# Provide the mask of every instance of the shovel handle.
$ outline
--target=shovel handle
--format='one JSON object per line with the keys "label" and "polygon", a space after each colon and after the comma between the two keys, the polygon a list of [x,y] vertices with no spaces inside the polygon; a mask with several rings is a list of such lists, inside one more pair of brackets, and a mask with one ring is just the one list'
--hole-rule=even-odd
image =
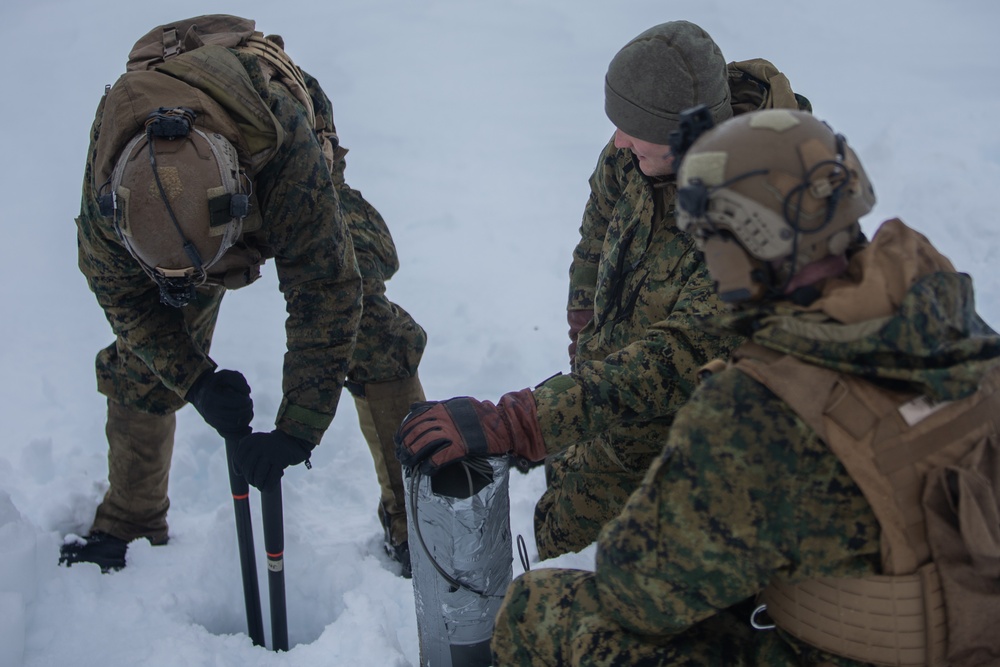
{"label": "shovel handle", "polygon": [[225,440],[230,484],[234,504],[236,528],[244,595],[248,634],[255,646],[265,646],[261,605],[254,553],[253,534],[251,519],[249,497],[249,485],[245,478],[235,472],[233,463],[236,446],[239,442],[240,436],[227,436]]}
{"label": "shovel handle", "polygon": [[283,551],[284,551],[283,514],[281,485],[280,481],[274,490],[261,493],[261,503],[265,549],[267,560],[270,609],[273,651],[288,651],[287,614],[285,592]]}

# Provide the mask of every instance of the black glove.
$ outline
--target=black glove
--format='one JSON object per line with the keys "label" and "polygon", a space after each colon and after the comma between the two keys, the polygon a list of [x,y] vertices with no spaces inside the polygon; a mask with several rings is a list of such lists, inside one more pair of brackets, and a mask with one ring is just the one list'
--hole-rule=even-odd
{"label": "black glove", "polygon": [[279,430],[275,430],[269,433],[253,433],[243,438],[237,446],[233,462],[236,473],[244,476],[251,485],[262,491],[271,491],[278,487],[284,468],[308,461],[314,445],[304,440],[287,434]]}
{"label": "black glove", "polygon": [[253,416],[253,402],[250,396],[250,388],[244,376],[237,371],[229,370],[210,371],[200,375],[185,397],[196,409],[208,424],[214,428],[223,438],[242,437],[248,433]]}

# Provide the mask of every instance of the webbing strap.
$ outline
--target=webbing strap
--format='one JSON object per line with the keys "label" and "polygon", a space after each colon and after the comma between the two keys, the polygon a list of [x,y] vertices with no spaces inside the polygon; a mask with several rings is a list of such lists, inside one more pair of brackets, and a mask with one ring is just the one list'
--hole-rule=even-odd
{"label": "webbing strap", "polygon": [[163,58],[164,60],[180,53],[181,51],[181,44],[177,34],[176,28],[172,27],[164,28],[163,35]]}
{"label": "webbing strap", "polygon": [[254,32],[238,50],[252,54],[260,58],[274,68],[278,75],[278,80],[285,85],[306,110],[310,125],[315,127],[315,109],[306,82],[300,70],[292,61],[285,51],[276,44],[266,38],[259,32]]}
{"label": "webbing strap", "polygon": [[804,642],[834,654],[873,664],[913,667],[936,667],[945,665],[947,632],[943,595],[936,566],[932,563],[924,566],[915,574],[902,576],[874,576],[862,578],[817,578],[793,585],[774,579],[760,596],[769,616],[779,628]]}
{"label": "webbing strap", "polygon": [[465,441],[469,457],[484,457],[489,455],[487,438],[480,419],[472,405],[471,401],[466,397],[461,397],[444,402],[445,407],[462,437]]}

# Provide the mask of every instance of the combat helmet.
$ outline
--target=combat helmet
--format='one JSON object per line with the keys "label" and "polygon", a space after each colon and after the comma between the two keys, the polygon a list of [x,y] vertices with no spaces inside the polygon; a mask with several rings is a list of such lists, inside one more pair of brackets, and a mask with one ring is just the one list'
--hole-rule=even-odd
{"label": "combat helmet", "polygon": [[124,246],[159,287],[162,302],[177,307],[185,306],[193,297],[196,288],[206,282],[209,272],[241,236],[244,218],[248,215],[250,182],[240,167],[236,148],[220,134],[194,127],[194,112],[185,108],[161,109],[149,114],[144,131],[137,134],[127,143],[115,165],[110,181],[99,195],[101,213],[113,217],[115,230]]}
{"label": "combat helmet", "polygon": [[687,152],[678,172],[678,227],[692,235],[703,253],[722,300],[732,304],[782,297],[790,280],[806,264],[847,251],[860,237],[859,219],[875,206],[874,190],[859,160],[842,135],[834,133],[829,126],[805,112],[781,109],[750,112],[736,117],[700,135]]}

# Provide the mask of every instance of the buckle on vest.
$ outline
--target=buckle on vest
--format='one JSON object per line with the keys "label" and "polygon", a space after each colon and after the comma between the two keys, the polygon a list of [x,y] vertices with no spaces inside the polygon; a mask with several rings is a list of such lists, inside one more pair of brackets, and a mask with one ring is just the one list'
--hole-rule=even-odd
{"label": "buckle on vest", "polygon": [[766,613],[767,608],[767,604],[760,604],[751,614],[750,623],[753,628],[757,630],[772,630],[777,626],[772,622],[769,624],[760,623],[757,619],[758,615]]}

